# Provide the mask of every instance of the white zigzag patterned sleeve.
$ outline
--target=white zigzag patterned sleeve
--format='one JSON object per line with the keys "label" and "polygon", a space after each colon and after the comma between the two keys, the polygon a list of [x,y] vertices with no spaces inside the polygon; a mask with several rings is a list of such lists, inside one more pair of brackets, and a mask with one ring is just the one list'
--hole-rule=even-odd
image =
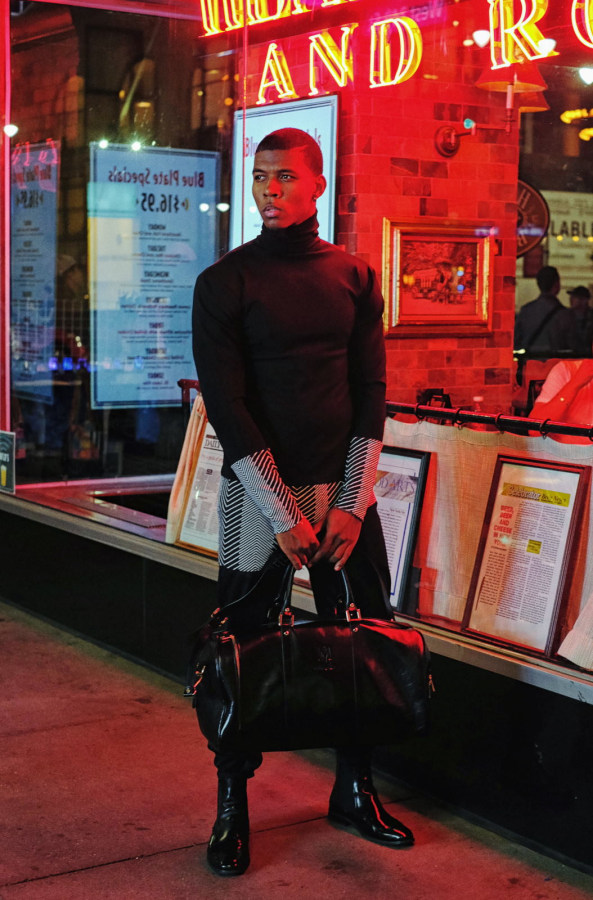
{"label": "white zigzag patterned sleeve", "polygon": [[266,449],[243,458],[232,464],[232,468],[247,492],[271,524],[275,533],[282,533],[297,525],[303,516],[294,496],[282,479],[270,450]]}
{"label": "white zigzag patterned sleeve", "polygon": [[352,437],[346,460],[344,485],[335,506],[351,513],[361,520],[365,517],[368,508],[372,501],[378,463],[382,447],[382,441],[360,437]]}

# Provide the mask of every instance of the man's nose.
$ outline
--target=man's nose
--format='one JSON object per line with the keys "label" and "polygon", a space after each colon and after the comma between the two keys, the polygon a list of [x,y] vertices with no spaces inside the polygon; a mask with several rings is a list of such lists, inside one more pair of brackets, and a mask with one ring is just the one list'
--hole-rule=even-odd
{"label": "man's nose", "polygon": [[277,196],[280,192],[280,184],[278,180],[272,177],[267,183],[265,189],[265,194],[268,196]]}

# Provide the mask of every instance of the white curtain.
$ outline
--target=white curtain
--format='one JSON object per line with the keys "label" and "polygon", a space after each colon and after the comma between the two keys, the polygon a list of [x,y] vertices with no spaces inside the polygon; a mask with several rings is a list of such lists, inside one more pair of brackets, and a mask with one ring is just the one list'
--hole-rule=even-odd
{"label": "white curtain", "polygon": [[[528,437],[422,421],[411,423],[389,418],[386,423],[385,443],[393,446],[431,452],[431,456],[414,563],[421,571],[419,594],[419,611],[423,618],[437,622],[443,619],[458,623],[463,618],[496,460],[499,454],[581,464],[593,466],[593,445],[561,444],[548,437]],[[593,545],[591,506],[591,494],[589,490],[581,527],[577,535],[578,546],[574,570],[569,573],[570,591],[561,630],[563,641],[558,653],[585,668],[593,668],[593,553],[587,555],[587,548]]]}

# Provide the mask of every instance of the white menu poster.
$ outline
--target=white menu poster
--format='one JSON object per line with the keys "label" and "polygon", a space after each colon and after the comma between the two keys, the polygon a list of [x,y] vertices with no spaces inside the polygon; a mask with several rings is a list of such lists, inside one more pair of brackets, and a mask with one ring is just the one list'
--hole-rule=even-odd
{"label": "white menu poster", "polygon": [[481,543],[481,552],[475,568],[465,626],[471,630],[542,652],[549,650],[562,596],[563,583],[567,575],[567,563],[575,522],[574,517],[578,495],[582,494],[581,483],[589,473],[580,467],[498,457]]}
{"label": "white menu poster", "polygon": [[297,128],[307,132],[318,142],[324,158],[324,174],[327,180],[327,188],[317,202],[320,238],[333,242],[335,195],[337,127],[337,96],[327,96],[269,106],[246,109],[245,126],[242,111],[235,112],[233,151],[231,207],[230,247],[234,248],[256,237],[261,231],[262,221],[252,196],[252,175],[255,150],[262,138],[271,132],[286,127]]}
{"label": "white menu poster", "polygon": [[218,498],[223,458],[222,448],[211,425],[207,423],[188,493],[179,536],[179,542],[216,555],[218,551]]}
{"label": "white menu poster", "polygon": [[91,311],[91,400],[93,408],[173,405],[179,402],[178,380],[195,374],[191,342],[191,313],[194,283],[199,272],[215,261],[218,211],[219,154],[209,152],[150,147],[134,151],[129,145],[91,145],[91,180],[88,186],[89,243],[89,280]]}
{"label": "white menu poster", "polygon": [[12,152],[11,163],[11,309],[12,385],[14,393],[22,399],[33,399],[46,403],[52,402],[51,358],[54,344],[55,314],[57,215],[57,202],[60,162],[60,144],[49,140],[41,143],[17,145]]}

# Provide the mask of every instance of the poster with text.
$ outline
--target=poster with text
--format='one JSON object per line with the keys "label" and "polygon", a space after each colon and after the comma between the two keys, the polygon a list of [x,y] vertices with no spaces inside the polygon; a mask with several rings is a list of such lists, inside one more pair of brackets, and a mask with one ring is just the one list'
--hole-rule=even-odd
{"label": "poster with text", "polygon": [[218,211],[219,154],[170,148],[144,148],[135,151],[128,145],[101,146],[95,142],[91,146],[91,180],[88,187],[89,244],[89,280],[91,311],[91,400],[93,408],[173,405],[179,402],[178,380],[195,375],[191,343],[191,312],[194,283],[199,272],[215,261]]}
{"label": "poster with text", "polygon": [[337,98],[332,96],[283,103],[279,105],[251,108],[246,111],[245,123],[242,110],[235,113],[233,151],[230,230],[230,247],[234,248],[256,237],[261,231],[262,221],[252,196],[252,175],[255,152],[258,143],[270,132],[287,127],[300,129],[310,134],[319,144],[324,160],[324,174],[327,181],[327,187],[317,204],[320,237],[329,242],[333,241],[334,227],[337,125]]}
{"label": "poster with text", "polygon": [[589,473],[588,467],[500,456],[497,461],[464,623],[465,628],[503,641],[548,654],[553,644],[560,605],[564,596],[575,530]]}
{"label": "poster with text", "polygon": [[410,567],[412,559],[430,454],[391,447],[384,447],[379,460],[374,491],[386,546],[391,577],[390,602],[394,609],[401,610]]}
{"label": "poster with text", "polygon": [[0,492],[15,494],[15,470],[16,448],[16,436],[14,432],[0,431]]}
{"label": "poster with text", "polygon": [[49,140],[41,143],[17,145],[12,152],[11,163],[11,304],[12,388],[17,397],[39,401],[48,405],[52,400],[51,358],[54,352],[54,338],[56,311],[56,272],[57,204],[60,162],[60,144]]}
{"label": "poster with text", "polygon": [[182,520],[178,541],[181,544],[216,555],[218,551],[218,496],[223,458],[222,448],[211,425],[207,422],[196,465],[192,476]]}

